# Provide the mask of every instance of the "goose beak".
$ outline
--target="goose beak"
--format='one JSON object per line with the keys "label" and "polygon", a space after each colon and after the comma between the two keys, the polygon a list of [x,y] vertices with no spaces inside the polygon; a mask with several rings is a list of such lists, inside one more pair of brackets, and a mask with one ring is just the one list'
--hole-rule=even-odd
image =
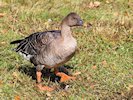
{"label": "goose beak", "polygon": [[79,20],[78,24],[79,26],[83,26],[83,21],[81,20]]}

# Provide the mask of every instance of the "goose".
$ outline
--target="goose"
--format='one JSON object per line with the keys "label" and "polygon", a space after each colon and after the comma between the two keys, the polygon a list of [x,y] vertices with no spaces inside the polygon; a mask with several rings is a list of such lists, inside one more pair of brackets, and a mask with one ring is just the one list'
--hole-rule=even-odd
{"label": "goose", "polygon": [[64,74],[66,73],[60,72],[59,72],[58,68],[71,59],[74,55],[77,48],[77,44],[76,39],[72,36],[71,27],[76,26],[82,26],[83,24],[83,22],[81,18],[77,13],[73,12],[71,12],[62,20],[61,25],[61,30],[54,30],[42,32],[38,32],[34,33],[23,39],[13,41],[9,44],[17,44],[17,46],[14,50],[21,55],[26,59],[30,61],[34,65],[36,69],[37,83],[37,87],[41,90],[47,91],[51,91],[55,89],[54,88],[47,86],[43,86],[41,76],[42,76],[42,72],[41,72],[44,67],[47,68],[54,68],[54,71],[56,75],[61,77],[60,82],[64,82],[71,79],[75,79],[75,77]]}

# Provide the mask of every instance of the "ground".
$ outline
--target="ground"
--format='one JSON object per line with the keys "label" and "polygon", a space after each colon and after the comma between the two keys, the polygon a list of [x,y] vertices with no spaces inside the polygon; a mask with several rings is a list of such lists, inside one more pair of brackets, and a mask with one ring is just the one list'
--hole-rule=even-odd
{"label": "ground", "polygon": [[[13,99],[18,100],[45,100],[43,99],[52,100],[99,100],[97,99],[106,100],[126,100],[131,98],[133,94],[133,4],[132,0],[91,0],[39,0],[2,0],[0,3],[0,100],[9,100]],[[35,78],[35,70],[34,66],[25,60],[12,50],[16,46],[9,43],[14,40],[23,38],[34,32],[50,30],[55,29],[59,29],[60,21],[70,12],[75,12],[79,14],[84,22],[84,27],[73,28],[73,36],[77,39],[78,45],[78,49],[75,56],[68,62],[65,64],[71,67],[70,72],[78,74],[75,81],[70,81],[63,84],[69,84],[70,87],[66,90],[62,89],[58,89],[58,91],[49,92],[39,91],[35,86],[36,81]],[[43,77],[43,84],[51,86],[56,86],[60,85],[59,83],[50,81],[50,77]],[[90,27],[89,23],[93,24]]]}

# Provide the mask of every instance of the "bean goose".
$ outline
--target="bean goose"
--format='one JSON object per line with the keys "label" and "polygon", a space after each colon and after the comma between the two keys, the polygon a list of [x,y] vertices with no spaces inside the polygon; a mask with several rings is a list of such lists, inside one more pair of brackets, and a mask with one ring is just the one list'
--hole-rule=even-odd
{"label": "bean goose", "polygon": [[73,57],[76,50],[77,44],[76,39],[72,36],[71,27],[76,26],[81,26],[83,25],[83,21],[81,20],[80,16],[73,12],[69,14],[62,20],[61,25],[61,30],[56,30],[41,32],[37,32],[32,34],[24,39],[18,40],[11,42],[11,44],[18,44],[18,45],[14,50],[17,52],[32,63],[33,63],[36,68],[37,81],[37,85],[40,90],[44,90],[51,91],[53,90],[53,88],[46,86],[42,86],[41,81],[41,77],[42,73],[41,72],[44,67],[49,68],[54,68],[55,70],[56,75],[61,77],[61,80],[59,81],[63,82],[70,79],[74,79],[74,77],[66,75],[65,73],[61,72],[58,71],[58,67],[62,65]]}

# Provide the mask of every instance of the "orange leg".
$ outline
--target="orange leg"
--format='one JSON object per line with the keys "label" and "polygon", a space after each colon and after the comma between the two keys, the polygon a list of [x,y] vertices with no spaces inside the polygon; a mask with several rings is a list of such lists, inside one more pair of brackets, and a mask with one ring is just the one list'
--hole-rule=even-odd
{"label": "orange leg", "polygon": [[37,77],[37,86],[40,90],[47,91],[53,91],[55,89],[47,86],[42,86],[41,82],[42,80],[41,79],[41,75],[42,75],[41,71],[37,71],[36,73]]}
{"label": "orange leg", "polygon": [[73,80],[77,78],[75,77],[69,76],[66,74],[62,72],[60,72],[59,73],[58,68],[53,69],[55,70],[55,74],[60,77],[61,77],[60,82],[64,82],[69,80]]}

